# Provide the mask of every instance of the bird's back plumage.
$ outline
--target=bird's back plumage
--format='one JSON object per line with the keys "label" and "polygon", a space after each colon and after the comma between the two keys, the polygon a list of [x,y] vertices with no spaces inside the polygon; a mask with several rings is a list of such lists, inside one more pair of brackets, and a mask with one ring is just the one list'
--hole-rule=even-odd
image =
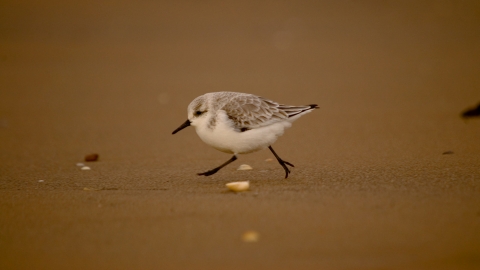
{"label": "bird's back plumage", "polygon": [[241,130],[242,128],[246,128],[248,130],[270,125],[274,123],[289,120],[292,122],[298,118],[290,119],[294,117],[302,115],[318,107],[317,105],[295,106],[280,104],[274,101],[258,96],[250,94],[231,92],[217,92],[213,93],[209,93],[202,96],[206,99],[213,111],[224,110],[232,122],[235,129]]}

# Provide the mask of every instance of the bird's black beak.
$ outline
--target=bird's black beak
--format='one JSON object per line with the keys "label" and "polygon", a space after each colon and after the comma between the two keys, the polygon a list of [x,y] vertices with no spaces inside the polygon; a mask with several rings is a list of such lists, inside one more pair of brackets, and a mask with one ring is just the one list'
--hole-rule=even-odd
{"label": "bird's black beak", "polygon": [[183,129],[189,126],[190,126],[191,123],[188,119],[187,121],[182,124],[182,125],[172,132],[172,134],[174,134]]}

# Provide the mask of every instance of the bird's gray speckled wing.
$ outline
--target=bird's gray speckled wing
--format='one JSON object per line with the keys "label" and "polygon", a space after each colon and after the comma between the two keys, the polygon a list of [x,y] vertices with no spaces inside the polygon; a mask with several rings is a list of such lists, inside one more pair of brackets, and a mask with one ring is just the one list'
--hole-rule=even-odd
{"label": "bird's gray speckled wing", "polygon": [[224,105],[221,109],[224,110],[233,124],[235,129],[240,131],[244,131],[268,125],[288,119],[289,116],[287,112],[281,108],[282,105],[270,100],[250,94],[245,94],[241,95],[232,96]]}

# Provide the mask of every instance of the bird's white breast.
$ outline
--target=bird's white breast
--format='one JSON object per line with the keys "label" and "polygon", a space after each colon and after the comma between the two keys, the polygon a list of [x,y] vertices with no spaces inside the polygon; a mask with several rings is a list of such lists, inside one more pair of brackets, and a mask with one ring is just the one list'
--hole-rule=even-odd
{"label": "bird's white breast", "polygon": [[207,121],[203,122],[195,127],[198,136],[207,144],[222,152],[238,154],[245,154],[261,150],[266,148],[275,142],[279,136],[283,135],[285,129],[291,126],[291,123],[287,121],[278,122],[267,126],[253,129],[243,132],[235,131],[233,127],[229,124],[229,119],[224,111],[218,111],[217,114],[216,125],[212,128],[208,127]]}

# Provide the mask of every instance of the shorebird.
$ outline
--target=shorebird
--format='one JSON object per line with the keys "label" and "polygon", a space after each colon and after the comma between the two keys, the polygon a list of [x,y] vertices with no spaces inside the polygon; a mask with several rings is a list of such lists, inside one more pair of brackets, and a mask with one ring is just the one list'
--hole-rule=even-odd
{"label": "shorebird", "polygon": [[202,141],[220,151],[234,155],[229,160],[214,169],[198,174],[199,175],[209,176],[214,174],[224,167],[237,159],[237,155],[255,152],[268,147],[285,171],[285,178],[289,176],[290,171],[287,165],[293,167],[294,165],[280,158],[271,146],[284,132],[287,128],[291,127],[292,123],[303,115],[319,108],[316,104],[301,106],[284,105],[262,97],[251,94],[231,92],[214,92],[202,95],[194,99],[188,106],[188,119],[179,127],[172,132],[172,135],[189,126],[193,126]]}

